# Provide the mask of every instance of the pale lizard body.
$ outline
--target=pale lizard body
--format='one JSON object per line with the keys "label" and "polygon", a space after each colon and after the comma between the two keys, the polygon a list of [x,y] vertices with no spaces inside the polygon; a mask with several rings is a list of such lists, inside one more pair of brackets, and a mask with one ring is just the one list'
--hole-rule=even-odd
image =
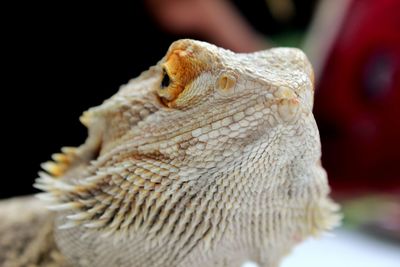
{"label": "pale lizard body", "polygon": [[73,266],[183,266],[240,266],[245,260],[252,260],[263,266],[277,266],[281,258],[297,243],[306,237],[328,230],[337,223],[336,206],[328,197],[329,190],[325,172],[320,164],[320,144],[318,131],[312,113],[313,96],[312,69],[304,54],[297,49],[279,48],[248,54],[237,54],[206,43],[190,40],[181,40],[172,44],[166,56],[155,66],[127,84],[114,96],[98,107],[92,108],[83,115],[81,121],[89,128],[89,136],[85,144],[76,149],[64,149],[64,153],[53,156],[56,163],[47,163],[42,166],[50,175],[42,173],[35,186],[49,192],[41,195],[57,213],[56,217],[55,240],[61,252]]}

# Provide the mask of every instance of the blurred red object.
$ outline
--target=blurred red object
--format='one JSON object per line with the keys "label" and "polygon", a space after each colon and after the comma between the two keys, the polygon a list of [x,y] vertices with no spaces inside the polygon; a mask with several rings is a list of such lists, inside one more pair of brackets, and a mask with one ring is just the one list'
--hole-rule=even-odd
{"label": "blurred red object", "polygon": [[374,190],[400,190],[400,0],[354,0],[351,4],[328,57],[317,89],[315,111],[321,132],[323,151],[323,164],[327,169],[333,189],[357,191]]}

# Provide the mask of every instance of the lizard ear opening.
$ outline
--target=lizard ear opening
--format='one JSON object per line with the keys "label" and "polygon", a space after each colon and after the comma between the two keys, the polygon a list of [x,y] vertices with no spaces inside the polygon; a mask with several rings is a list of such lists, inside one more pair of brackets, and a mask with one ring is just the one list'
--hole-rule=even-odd
{"label": "lizard ear opening", "polygon": [[187,42],[177,42],[170,48],[162,64],[163,74],[160,78],[160,85],[157,92],[163,103],[169,107],[175,107],[175,102],[183,91],[188,89],[193,80],[201,74],[206,68],[206,64],[201,58],[201,51],[198,51],[199,48]]}
{"label": "lizard ear opening", "polygon": [[161,83],[161,88],[167,88],[170,84],[171,81],[169,75],[166,71],[164,67],[163,69],[163,77]]}

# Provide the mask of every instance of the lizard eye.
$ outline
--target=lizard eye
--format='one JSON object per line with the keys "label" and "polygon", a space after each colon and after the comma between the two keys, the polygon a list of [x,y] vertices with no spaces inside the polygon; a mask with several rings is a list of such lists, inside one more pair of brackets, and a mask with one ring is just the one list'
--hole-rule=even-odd
{"label": "lizard eye", "polygon": [[169,86],[170,84],[170,79],[169,75],[165,69],[163,69],[163,78],[161,82],[161,88],[163,89]]}

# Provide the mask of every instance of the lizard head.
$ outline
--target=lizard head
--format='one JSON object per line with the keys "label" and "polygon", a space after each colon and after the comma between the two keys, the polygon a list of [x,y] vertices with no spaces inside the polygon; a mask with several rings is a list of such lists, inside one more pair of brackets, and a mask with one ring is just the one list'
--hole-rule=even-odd
{"label": "lizard head", "polygon": [[[120,214],[116,211],[109,213],[110,207],[116,207],[110,197],[118,195],[115,199],[128,198],[140,192],[140,197],[152,196],[160,200],[160,192],[189,187],[195,191],[201,188],[200,184],[217,180],[230,173],[247,172],[255,176],[279,175],[277,171],[296,160],[305,162],[292,165],[305,169],[308,163],[316,164],[320,157],[319,138],[312,112],[313,98],[313,74],[311,66],[303,52],[297,49],[278,48],[247,54],[237,54],[204,42],[189,40],[180,40],[171,45],[165,57],[147,71],[121,88],[119,92],[99,106],[89,109],[80,119],[89,128],[89,137],[81,147],[74,149],[64,149],[64,153],[54,155],[55,163],[47,163],[42,166],[53,176],[59,175],[60,179],[50,178],[43,172],[36,186],[50,192],[59,203],[73,203],[56,208],[77,208],[81,215],[73,217],[75,224],[96,221],[91,227],[103,227],[110,224],[116,229],[134,224],[134,216],[130,216],[130,221],[124,221],[124,213],[134,212],[134,208],[125,208]],[[146,200],[136,200],[141,206]],[[145,218],[140,217],[139,226]],[[96,213],[88,214],[95,209]],[[102,205],[95,201],[103,201]]]}
{"label": "lizard head", "polygon": [[248,98],[251,103],[251,96],[264,98],[269,94],[267,101],[273,99],[297,99],[312,107],[313,71],[311,66],[303,52],[298,49],[290,48],[277,48],[249,54],[239,54],[201,42],[189,40],[181,40],[172,44],[168,52],[160,64],[162,68],[162,80],[156,91],[165,105],[171,108],[184,109],[201,105],[218,108],[215,104],[229,102],[233,104],[237,102],[245,103]]}
{"label": "lizard head", "polygon": [[145,153],[153,153],[169,154],[159,147],[175,146],[176,150],[171,157],[195,150],[194,143],[199,149],[208,144],[216,147],[226,148],[225,142],[245,145],[263,137],[264,132],[278,125],[293,125],[303,113],[311,114],[313,103],[313,71],[311,65],[302,51],[292,48],[276,48],[248,54],[238,54],[204,42],[185,39],[174,42],[170,47],[165,57],[147,71],[121,88],[119,92],[99,106],[90,109],[83,114],[81,121],[89,130],[89,136],[84,145],[77,149],[71,148],[63,148],[64,154],[56,154],[52,157],[60,164],[44,163],[44,168],[55,176],[62,176],[71,164],[72,158],[77,155],[79,165],[86,165],[89,161],[107,153],[119,146],[130,144],[135,152],[140,149]]}

